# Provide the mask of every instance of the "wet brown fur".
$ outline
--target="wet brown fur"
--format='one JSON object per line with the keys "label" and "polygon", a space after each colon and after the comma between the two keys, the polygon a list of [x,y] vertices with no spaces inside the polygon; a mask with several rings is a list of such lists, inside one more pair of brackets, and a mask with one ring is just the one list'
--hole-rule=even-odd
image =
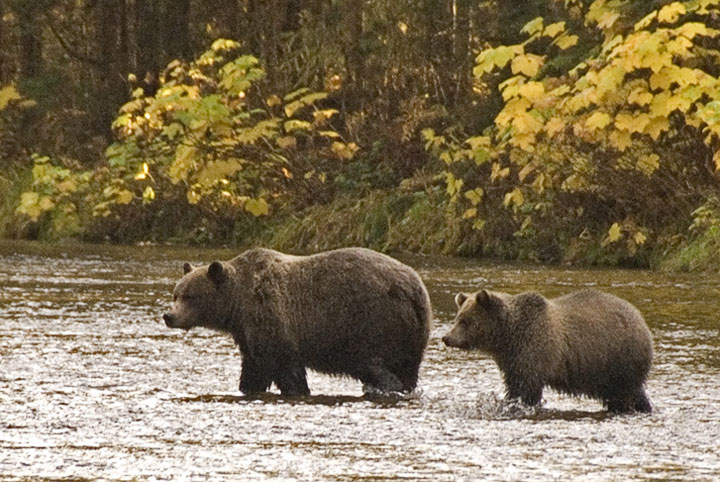
{"label": "wet brown fur", "polygon": [[527,404],[536,405],[541,401],[543,387],[548,386],[560,392],[602,400],[608,409],[615,412],[650,412],[652,408],[644,389],[653,358],[652,337],[640,312],[630,303],[613,295],[596,290],[583,290],[553,299],[548,299],[537,293],[531,292],[513,295],[482,290],[472,294],[457,294],[458,311],[453,328],[443,339],[447,345],[462,348],[484,350],[493,357],[503,374],[509,398],[519,398]]}
{"label": "wet brown fur", "polygon": [[232,334],[240,349],[243,358],[240,390],[246,393],[263,392],[274,382],[285,395],[309,394],[305,368],[329,374],[350,376],[364,382],[365,388],[386,391],[411,391],[416,387],[419,367],[428,341],[432,316],[429,298],[424,284],[413,269],[385,255],[363,248],[347,248],[306,256],[293,256],[267,249],[251,249],[227,262],[216,262],[193,270],[186,264],[186,274],[177,284],[174,291],[175,301],[172,311],[164,316],[167,326],[188,329],[197,325]]}

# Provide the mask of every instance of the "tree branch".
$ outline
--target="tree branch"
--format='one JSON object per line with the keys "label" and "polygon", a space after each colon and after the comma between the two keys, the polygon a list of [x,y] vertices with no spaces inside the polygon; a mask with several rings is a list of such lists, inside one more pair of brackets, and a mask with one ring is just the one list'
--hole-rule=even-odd
{"label": "tree branch", "polygon": [[59,31],[55,28],[53,20],[50,12],[46,12],[45,16],[48,27],[66,53],[73,58],[96,68],[106,68],[107,63],[82,54],[73,49],[61,35]]}

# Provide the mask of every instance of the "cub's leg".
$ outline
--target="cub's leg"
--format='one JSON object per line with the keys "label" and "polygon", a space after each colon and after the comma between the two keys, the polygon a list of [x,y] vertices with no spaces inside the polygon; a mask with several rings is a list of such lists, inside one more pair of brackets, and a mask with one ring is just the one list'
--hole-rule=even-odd
{"label": "cub's leg", "polygon": [[506,395],[505,397],[507,401],[519,399],[525,404],[529,406],[534,406],[539,405],[542,399],[543,386],[541,384],[528,381],[519,381],[505,377],[506,389]]}

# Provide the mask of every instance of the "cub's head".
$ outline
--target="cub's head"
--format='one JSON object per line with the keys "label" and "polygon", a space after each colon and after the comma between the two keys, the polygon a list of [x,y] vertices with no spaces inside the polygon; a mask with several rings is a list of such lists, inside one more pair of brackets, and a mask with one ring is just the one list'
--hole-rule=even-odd
{"label": "cub's head", "polygon": [[162,315],[167,327],[174,328],[189,329],[196,326],[201,326],[211,328],[220,328],[230,315],[231,305],[230,298],[233,268],[220,262],[216,261],[209,265],[193,269],[189,263],[184,264],[184,275],[177,283],[174,289],[173,296],[174,300],[171,311]]}
{"label": "cub's head", "polygon": [[506,295],[481,290],[473,294],[459,293],[455,296],[455,301],[458,308],[453,327],[442,339],[447,346],[465,349],[478,349],[490,352],[494,351],[497,336],[502,329],[507,317],[507,307],[503,299]]}

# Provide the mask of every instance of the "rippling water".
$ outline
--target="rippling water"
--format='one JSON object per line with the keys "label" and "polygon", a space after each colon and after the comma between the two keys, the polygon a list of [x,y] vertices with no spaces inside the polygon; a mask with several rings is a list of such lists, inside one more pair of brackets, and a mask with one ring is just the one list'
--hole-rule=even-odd
{"label": "rippling water", "polygon": [[[0,480],[82,479],[127,480],[359,480],[403,479],[412,480],[542,480],[553,479],[616,480],[636,479],[713,480],[720,477],[720,278],[687,274],[504,266],[448,258],[400,257],[419,271],[429,288],[437,319],[422,369],[418,392],[406,398],[365,398],[359,382],[310,373],[311,398],[283,398],[276,392],[248,399],[237,391],[241,359],[229,336],[197,329],[188,333],[167,329],[160,321],[184,261],[202,262],[233,257],[233,252],[166,248],[86,246],[48,246],[29,243],[0,243]],[[551,297],[591,285],[628,299],[643,311],[655,339],[656,358],[647,389],[656,410],[650,415],[610,416],[597,401],[568,398],[546,390],[544,406],[534,410],[502,403],[503,384],[495,364],[482,354],[449,349],[440,342],[454,315],[453,294],[482,287],[511,292],[536,289]]]}

